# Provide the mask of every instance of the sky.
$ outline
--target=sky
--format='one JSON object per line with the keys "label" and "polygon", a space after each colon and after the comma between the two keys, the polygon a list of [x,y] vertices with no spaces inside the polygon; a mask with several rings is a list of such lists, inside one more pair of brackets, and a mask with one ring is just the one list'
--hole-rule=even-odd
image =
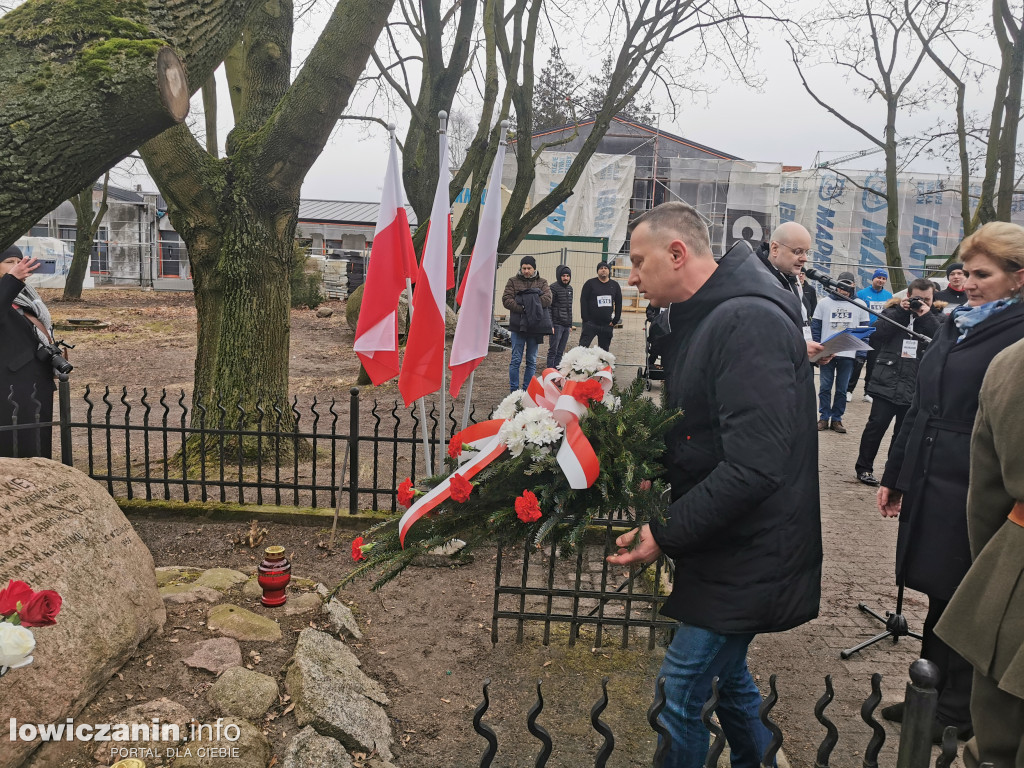
{"label": "sky", "polygon": [[[676,115],[669,114],[663,94],[655,90],[656,110],[663,110],[657,121],[660,129],[743,158],[807,167],[813,164],[819,151],[822,160],[872,147],[869,140],[830,115],[812,100],[800,83],[781,29],[765,27],[758,36],[758,49],[752,70],[762,76],[762,86],[756,89],[728,79],[723,69],[711,65],[699,74],[705,82],[715,83],[715,91],[695,99],[685,95],[679,98]],[[387,142],[386,129],[376,124],[343,120],[339,123],[323,153],[308,174],[301,194],[306,199],[373,201],[378,200],[386,162]],[[858,118],[868,130],[880,134],[884,117],[879,99],[868,104],[830,64],[807,69],[812,86],[843,112]],[[313,44],[333,3],[322,3],[296,23],[294,60],[296,70]],[[602,48],[583,34],[584,45],[562,52],[571,68],[585,75]],[[901,118],[901,134],[933,125],[952,114],[942,107]],[[155,185],[137,161],[129,171],[114,172],[115,184],[155,189]],[[350,114],[374,114],[398,121],[401,140],[407,118],[400,112],[388,116],[381,106],[360,99],[349,105]],[[939,173],[947,172],[944,161],[921,158],[909,170]],[[874,154],[843,166],[868,170],[881,167],[883,155]],[[793,19],[818,4],[809,0],[793,0],[790,14]],[[220,145],[230,129],[230,109],[220,108]],[[991,60],[996,53],[994,41],[978,44],[980,55]],[[201,126],[202,101],[196,96],[190,121]],[[976,105],[983,109],[990,97],[983,88],[972,92]],[[222,71],[218,73],[221,104],[227,105],[226,83]],[[813,50],[819,57],[828,57],[828,45],[823,43]],[[472,94],[463,94],[466,111],[472,113]],[[547,57],[547,46],[538,44],[538,56]]]}

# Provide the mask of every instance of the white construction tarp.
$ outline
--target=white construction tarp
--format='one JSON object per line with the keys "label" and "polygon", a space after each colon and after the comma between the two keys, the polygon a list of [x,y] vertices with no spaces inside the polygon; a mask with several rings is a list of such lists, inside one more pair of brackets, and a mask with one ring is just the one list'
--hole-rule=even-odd
{"label": "white construction tarp", "polygon": [[[617,253],[625,240],[637,158],[631,155],[594,154],[588,163],[574,189],[573,195],[564,202],[546,219],[533,229],[532,234],[552,236],[591,236],[608,238],[608,252]],[[534,205],[561,182],[575,158],[577,153],[544,151],[538,159],[532,197]]]}

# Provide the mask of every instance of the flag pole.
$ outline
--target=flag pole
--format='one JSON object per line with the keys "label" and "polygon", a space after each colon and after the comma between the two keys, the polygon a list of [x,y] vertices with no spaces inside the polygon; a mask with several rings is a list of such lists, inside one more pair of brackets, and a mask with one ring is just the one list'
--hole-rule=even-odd
{"label": "flag pole", "polygon": [[[446,361],[447,317],[447,302],[446,297],[442,307],[442,349],[441,386],[439,390],[440,405],[441,439],[437,456],[437,474],[442,474],[444,467],[444,454],[440,447],[440,445],[448,443],[448,426],[446,410],[445,385],[447,365]],[[446,135],[448,115],[446,111],[442,110],[438,112],[439,126],[439,152],[447,151],[447,139]],[[449,179],[443,180],[439,179],[439,183],[450,183]],[[449,227],[451,214],[449,208]],[[446,258],[450,258],[450,254],[446,254]],[[447,242],[445,247],[447,252]]]}
{"label": "flag pole", "polygon": [[464,403],[464,407],[461,425],[461,429],[466,429],[468,425],[475,373],[475,370],[470,373],[467,385],[467,395]]}

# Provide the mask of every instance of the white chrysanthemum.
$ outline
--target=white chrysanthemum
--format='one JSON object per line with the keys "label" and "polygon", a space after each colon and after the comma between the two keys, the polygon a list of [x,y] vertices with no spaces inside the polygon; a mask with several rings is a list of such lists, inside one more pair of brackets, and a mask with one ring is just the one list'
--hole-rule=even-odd
{"label": "white chrysanthemum", "polygon": [[621,398],[617,396],[613,396],[610,391],[605,393],[601,403],[614,413],[621,408]]}
{"label": "white chrysanthemum", "polygon": [[492,418],[499,419],[511,419],[522,410],[522,400],[526,393],[522,390],[517,390],[504,398],[502,402],[498,405],[492,414]]}
{"label": "white chrysanthemum", "polygon": [[559,372],[564,378],[575,381],[585,381],[598,371],[610,366],[614,367],[614,356],[598,347],[593,348],[575,347],[564,354],[559,367]]}
{"label": "white chrysanthemum", "polygon": [[563,429],[553,418],[547,409],[538,407],[530,407],[520,412],[501,426],[498,433],[498,439],[507,446],[512,456],[519,456],[528,444],[532,446],[542,446],[557,442],[563,434]]}

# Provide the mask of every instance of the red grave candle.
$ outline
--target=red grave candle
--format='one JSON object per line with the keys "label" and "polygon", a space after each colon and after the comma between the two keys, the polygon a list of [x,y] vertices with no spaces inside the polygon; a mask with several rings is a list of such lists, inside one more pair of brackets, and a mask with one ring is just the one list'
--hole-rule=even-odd
{"label": "red grave candle", "polygon": [[291,577],[291,564],[285,556],[284,546],[272,546],[265,549],[265,558],[258,567],[258,582],[264,591],[260,601],[265,605],[271,607],[276,607],[284,604],[287,600],[286,587]]}

